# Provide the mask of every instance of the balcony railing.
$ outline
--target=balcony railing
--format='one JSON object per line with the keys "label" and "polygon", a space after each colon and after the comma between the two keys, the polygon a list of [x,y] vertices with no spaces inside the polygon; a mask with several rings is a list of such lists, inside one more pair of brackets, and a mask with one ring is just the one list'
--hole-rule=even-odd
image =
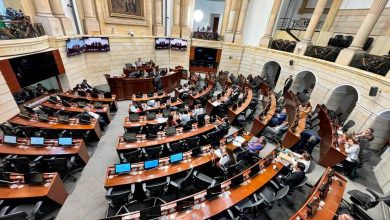
{"label": "balcony railing", "polygon": [[282,51],[291,52],[291,53],[294,52],[295,46],[296,46],[296,42],[294,41],[285,40],[279,39],[275,39],[277,40],[272,40],[270,48],[273,49]]}
{"label": "balcony railing", "polygon": [[24,17],[23,19],[19,20],[13,20],[9,21],[3,20],[0,19],[0,40],[19,39],[31,38],[38,37],[45,35],[44,29],[42,25],[40,23],[36,23],[34,24],[30,21],[29,17]]}
{"label": "balcony railing", "polygon": [[341,48],[328,46],[327,47],[317,46],[311,45],[313,46],[308,46],[308,47],[305,52],[305,56],[313,57],[316,58],[329,61],[331,62],[335,62],[340,52]]}
{"label": "balcony railing", "polygon": [[207,40],[221,41],[222,39],[222,37],[215,32],[205,32],[197,31],[192,33],[192,38]]}
{"label": "balcony railing", "polygon": [[390,68],[390,56],[380,56],[364,53],[356,53],[350,64],[350,66],[367,71],[383,76],[384,76],[389,72]]}

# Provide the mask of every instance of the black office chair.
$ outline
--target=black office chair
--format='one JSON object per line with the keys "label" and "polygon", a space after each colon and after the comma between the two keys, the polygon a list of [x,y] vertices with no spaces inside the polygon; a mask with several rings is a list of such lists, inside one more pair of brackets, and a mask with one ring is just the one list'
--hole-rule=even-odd
{"label": "black office chair", "polygon": [[272,206],[273,202],[278,202],[277,205],[280,205],[280,200],[285,200],[290,207],[293,207],[293,203],[286,197],[290,189],[288,185],[284,186],[283,184],[281,187],[272,180],[271,179],[270,184],[274,187],[267,186],[259,192],[258,196],[264,199],[266,204],[270,207]]}
{"label": "black office chair", "polygon": [[[25,204],[19,205],[12,209],[6,216],[11,215],[21,215],[18,213],[25,213],[26,215],[27,216],[23,219],[40,219],[43,215],[44,217],[43,206],[43,201],[39,201],[33,204]],[[18,219],[16,218],[8,218],[11,219]]]}
{"label": "black office chair", "polygon": [[142,183],[142,188],[144,192],[146,197],[148,200],[152,199],[153,201],[153,206],[154,206],[159,202],[166,203],[161,197],[165,195],[167,192],[169,187],[170,181],[170,177],[168,176],[165,180],[161,181],[155,181]]}
{"label": "black office chair", "polygon": [[196,170],[193,174],[194,185],[195,187],[200,189],[203,190],[213,186],[218,182],[214,179]]}
{"label": "black office chair", "polygon": [[231,177],[238,174],[241,170],[243,166],[243,161],[240,161],[236,162],[237,163],[224,167],[226,166],[220,166],[224,174],[225,178]]}
{"label": "black office chair", "polygon": [[167,147],[170,153],[175,153],[182,152],[186,150],[186,143],[183,141],[179,141],[177,142],[169,143],[169,145]]}
{"label": "black office chair", "polygon": [[140,162],[143,154],[141,149],[137,149],[132,151],[121,153],[119,155],[120,159],[122,163],[135,163]]}
{"label": "black office chair", "polygon": [[[131,184],[129,188],[128,187],[124,188],[116,188],[110,187],[107,191],[107,192],[105,196],[108,201],[109,199],[109,207],[115,210],[115,215],[124,214],[123,211],[125,211],[125,213],[129,213],[129,211],[126,206],[127,206],[137,201],[133,200],[132,200],[134,196],[135,190],[135,184]],[[106,218],[108,214],[108,212],[107,211]]]}
{"label": "black office chair", "polygon": [[158,146],[156,147],[151,147],[143,148],[142,151],[144,155],[145,159],[149,160],[151,159],[155,159],[159,158],[162,153],[163,149],[163,146]]}
{"label": "black office chair", "polygon": [[193,136],[195,137],[190,137],[186,139],[187,144],[188,148],[188,149],[192,149],[199,146],[201,138],[197,136]]}
{"label": "black office chair", "polygon": [[174,178],[170,181],[170,185],[175,189],[176,189],[178,199],[180,196],[181,198],[182,193],[187,190],[186,189],[193,181],[192,174],[193,176],[194,169],[192,168],[183,176],[184,175],[177,176],[179,177]]}
{"label": "black office chair", "polygon": [[36,169],[38,162],[42,157],[40,156],[31,161],[29,158],[25,157],[11,156],[7,156],[9,157],[6,157],[4,162],[2,165],[3,169],[7,172],[12,172],[23,173],[32,172]]}
{"label": "black office chair", "polygon": [[253,214],[256,220],[258,216],[261,212],[265,217],[267,219],[272,220],[272,219],[267,212],[262,206],[264,206],[265,200],[262,198],[258,199],[256,195],[257,194],[253,194],[248,198],[247,198],[240,202],[236,205],[234,207],[239,213],[239,219],[245,219],[252,220],[252,219],[249,214]]}
{"label": "black office chair", "polygon": [[72,178],[73,182],[77,180],[77,177],[74,175],[78,172],[82,170],[82,168],[77,168],[76,157],[77,156],[73,156],[69,159],[70,158],[58,158],[54,157],[50,158],[45,158],[40,161],[41,165],[41,169],[45,172],[57,172],[62,176],[62,180],[64,181],[69,178]]}

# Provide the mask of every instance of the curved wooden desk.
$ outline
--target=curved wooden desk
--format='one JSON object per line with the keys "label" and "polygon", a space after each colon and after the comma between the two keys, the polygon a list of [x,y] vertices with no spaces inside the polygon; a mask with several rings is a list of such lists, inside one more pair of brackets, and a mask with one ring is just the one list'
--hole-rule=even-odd
{"label": "curved wooden desk", "polygon": [[249,88],[248,93],[246,100],[244,101],[240,107],[238,107],[234,112],[231,107],[228,110],[228,114],[227,114],[229,122],[230,123],[232,123],[236,117],[248,107],[252,99],[253,95],[252,89],[250,89]]}
{"label": "curved wooden desk", "polygon": [[80,96],[77,94],[73,92],[71,92],[71,90],[68,91],[58,95],[61,97],[63,97],[68,98],[74,100],[83,100],[91,102],[100,102],[104,104],[109,104],[112,111],[117,111],[118,107],[117,106],[116,99],[116,95],[112,95],[112,98],[106,98],[100,94],[98,98],[91,97],[87,92],[87,96]]}
{"label": "curved wooden desk", "polygon": [[100,139],[102,135],[101,132],[100,126],[97,120],[93,119],[91,119],[91,123],[89,124],[80,124],[78,123],[78,119],[75,120],[76,123],[72,124],[65,124],[59,123],[57,122],[57,118],[50,118],[51,122],[45,122],[39,121],[35,119],[26,119],[19,116],[15,116],[15,117],[9,120],[8,122],[15,125],[27,126],[28,127],[44,129],[51,130],[86,130],[84,131],[90,130],[94,131],[96,137]]}
{"label": "curved wooden desk", "polygon": [[[150,93],[155,92],[155,88],[153,82],[155,78],[146,78],[132,79],[124,77],[106,77],[108,83],[110,87],[112,94],[115,94],[117,100],[132,99],[133,94],[142,93]],[[163,90],[168,93],[172,92],[178,87],[180,83],[180,79],[182,78],[182,70],[176,70],[178,71],[168,73],[167,75],[160,77],[163,85]]]}
{"label": "curved wooden desk", "polygon": [[204,96],[210,93],[210,92],[213,88],[214,86],[214,82],[209,80],[208,85],[205,90],[203,90],[195,95],[189,95],[189,106],[193,106],[194,105],[196,100],[199,99]]}
{"label": "curved wooden desk", "polygon": [[154,93],[154,96],[150,97],[147,96],[147,94],[142,94],[142,97],[138,98],[137,98],[135,94],[133,96],[131,100],[134,102],[146,102],[150,100],[159,99],[160,99],[164,98],[168,96],[168,94],[164,91],[162,95],[158,95],[157,93]]}
{"label": "curved wooden desk", "polygon": [[[215,106],[214,106],[212,101],[210,99],[208,100],[207,101],[205,105],[206,114],[209,115],[211,114]],[[232,94],[232,90],[231,88],[227,88],[223,97],[222,96],[222,100],[227,100],[230,96]]]}
{"label": "curved wooden desk", "polygon": [[312,216],[307,216],[308,210],[307,205],[315,199],[313,198],[318,198],[320,194],[320,190],[321,186],[327,182],[329,173],[332,169],[328,167],[315,187],[307,200],[302,206],[289,220],[303,220],[307,219],[318,220],[332,220],[337,212],[338,209],[343,196],[347,181],[340,175],[336,172],[330,185],[331,190],[328,192],[326,197],[322,200],[325,205],[320,209],[318,209],[316,213]]}
{"label": "curved wooden desk", "polygon": [[[140,112],[138,112],[136,113],[144,114],[149,111],[157,111],[162,110],[166,108],[166,104],[162,104],[162,105],[151,107],[147,109],[144,108],[144,110]],[[180,105],[184,103],[184,102],[179,99],[178,99],[174,102],[170,103],[170,105],[171,107]],[[131,113],[131,110],[130,109],[133,104],[129,104],[129,113]]]}
{"label": "curved wooden desk", "polygon": [[336,144],[338,140],[336,134],[337,134],[337,130],[332,122],[331,118],[328,115],[326,110],[322,106],[318,105],[317,108],[319,108],[318,116],[320,129],[318,133],[321,138],[320,147],[320,155],[319,164],[326,167],[332,167],[338,163],[346,159],[347,155],[346,156],[344,145],[339,145],[339,151],[337,148]]}
{"label": "curved wooden desk", "polygon": [[[205,133],[215,129],[216,124],[215,126],[213,123],[208,123],[210,124],[207,124],[202,127],[194,129],[190,131],[185,132],[171,136],[162,138],[156,138],[154,139],[137,141],[132,143],[128,143],[124,142],[123,137],[119,137],[119,142],[116,148],[118,152],[121,151],[138,148],[143,148],[152,146],[165,144],[170,142],[174,142]],[[219,126],[222,122],[218,120],[217,119],[217,123]]]}
{"label": "curved wooden desk", "polygon": [[89,156],[83,139],[77,139],[73,140],[73,146],[69,147],[63,147],[59,146],[57,140],[52,139],[50,140],[45,140],[45,147],[35,147],[30,145],[28,139],[18,139],[18,145],[12,145],[0,143],[0,154],[12,155],[29,156],[52,156],[73,155],[77,155],[84,161],[85,165],[89,160]]}
{"label": "curved wooden desk", "polygon": [[[56,173],[44,173],[44,179],[46,179],[47,183],[43,185],[30,185],[19,183],[19,187],[0,187],[0,199],[12,200],[17,199],[43,198],[48,198],[53,201],[61,205],[64,203],[68,195],[63,183],[60,178],[60,176]],[[14,173],[10,175],[12,179],[19,181],[23,180],[23,175]]]}
{"label": "curved wooden desk", "polygon": [[[266,115],[261,119],[258,117],[255,118],[251,129],[251,133],[256,136],[257,135],[265,128],[270,121],[274,115],[276,111],[277,104],[276,102],[276,98],[274,93],[272,90],[268,90],[268,86],[262,83],[261,86],[261,90],[263,95],[266,96],[269,94],[268,100],[270,100],[270,106],[268,110]],[[270,91],[270,93],[267,92]],[[262,114],[261,112],[260,116]]]}
{"label": "curved wooden desk", "polygon": [[[57,110],[74,113],[80,113],[84,112],[84,108],[78,107],[77,108],[77,104],[73,103],[71,104],[74,104],[70,107],[67,107],[59,103],[57,104],[52,103],[48,101],[42,103],[41,106]],[[101,109],[97,109],[93,108],[93,105],[87,103],[86,108],[88,108],[88,111],[96,113],[102,116],[106,122],[110,122],[111,120],[111,116],[109,106],[106,104],[103,105],[105,106]]]}

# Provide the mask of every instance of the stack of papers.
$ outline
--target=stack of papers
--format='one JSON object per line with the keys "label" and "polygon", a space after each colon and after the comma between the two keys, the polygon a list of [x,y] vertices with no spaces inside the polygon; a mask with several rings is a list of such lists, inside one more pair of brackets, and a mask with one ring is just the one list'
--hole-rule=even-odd
{"label": "stack of papers", "polygon": [[242,136],[238,136],[233,140],[240,143],[241,143],[241,144],[245,142],[245,140]]}

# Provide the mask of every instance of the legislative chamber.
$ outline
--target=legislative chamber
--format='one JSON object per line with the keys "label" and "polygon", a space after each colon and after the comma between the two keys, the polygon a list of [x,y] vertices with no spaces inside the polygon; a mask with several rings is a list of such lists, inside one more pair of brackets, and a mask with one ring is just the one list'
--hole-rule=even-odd
{"label": "legislative chamber", "polygon": [[202,220],[249,219],[260,220],[384,220],[390,217],[390,174],[388,170],[390,158],[390,69],[390,0],[306,0],[302,1],[214,0],[0,0],[0,219],[9,220],[85,219],[118,220]]}

